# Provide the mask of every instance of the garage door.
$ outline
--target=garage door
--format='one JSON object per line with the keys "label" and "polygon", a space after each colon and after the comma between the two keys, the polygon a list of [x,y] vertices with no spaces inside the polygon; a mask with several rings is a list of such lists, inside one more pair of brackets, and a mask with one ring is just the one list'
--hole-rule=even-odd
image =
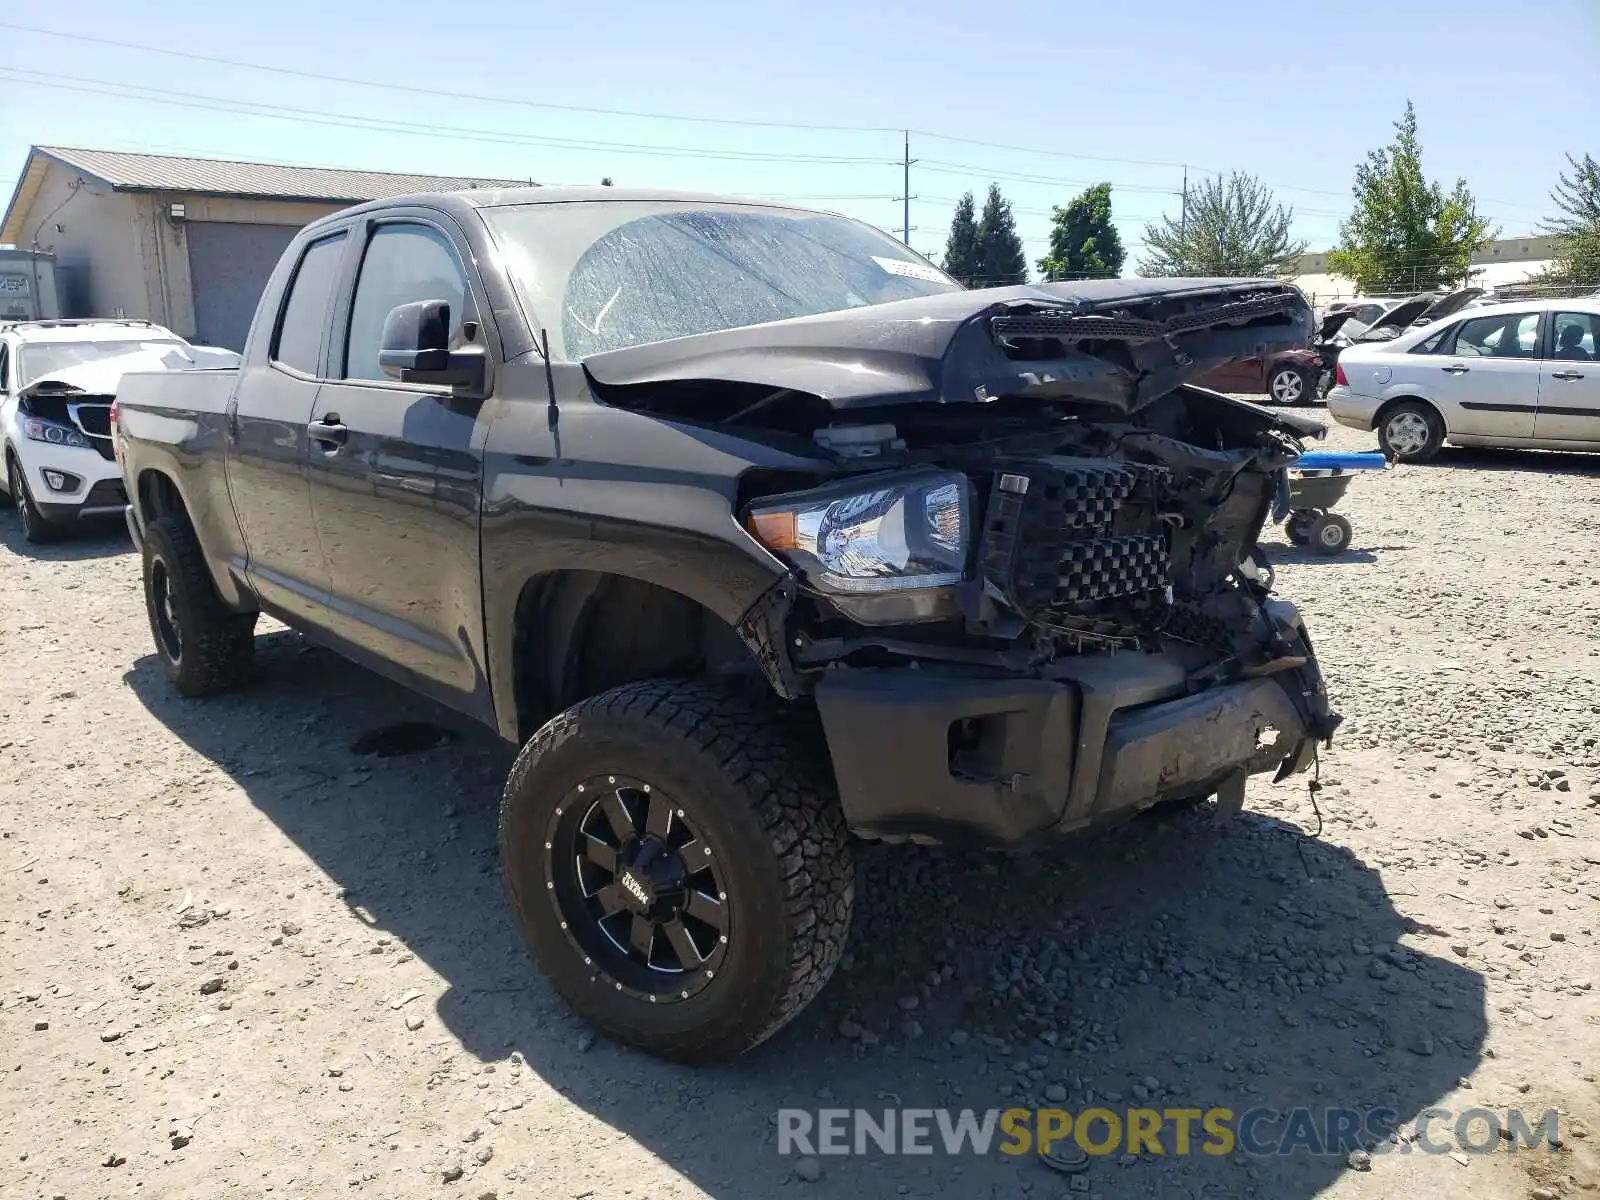
{"label": "garage door", "polygon": [[295,226],[214,222],[192,222],[186,228],[198,343],[242,351],[259,298],[280,256],[299,229]]}

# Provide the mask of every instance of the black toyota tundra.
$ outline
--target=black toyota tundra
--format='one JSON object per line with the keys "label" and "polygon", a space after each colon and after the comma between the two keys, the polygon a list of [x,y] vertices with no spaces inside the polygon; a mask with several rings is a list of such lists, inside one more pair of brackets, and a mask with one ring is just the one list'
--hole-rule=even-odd
{"label": "black toyota tundra", "polygon": [[803,1008],[834,971],[852,914],[852,838],[1017,848],[1122,819],[1158,802],[1240,804],[1248,775],[1305,771],[1336,725],[1297,609],[1273,596],[1257,537],[1310,427],[1185,383],[1229,361],[1307,343],[1311,314],[1297,289],[1269,280],[1141,279],[967,290],[891,237],[843,217],[723,198],[612,189],[527,189],[422,195],[367,204],[321,219],[298,234],[269,280],[239,369],[123,377],[113,419],[156,648],[177,691],[195,697],[243,683],[261,611],[523,745],[501,801],[501,865],[512,909],[535,959],[578,1013],[622,1041],[689,1062],[723,1057],[760,1043]]}

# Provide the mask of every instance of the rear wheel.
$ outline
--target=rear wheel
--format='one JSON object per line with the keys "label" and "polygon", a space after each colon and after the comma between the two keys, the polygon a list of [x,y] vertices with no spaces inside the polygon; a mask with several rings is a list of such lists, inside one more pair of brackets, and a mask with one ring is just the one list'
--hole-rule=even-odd
{"label": "rear wheel", "polygon": [[801,728],[768,698],[750,698],[704,682],[660,680],[623,686],[585,701],[552,719],[525,745],[507,781],[500,816],[501,859],[508,898],[534,958],[578,1015],[624,1043],[682,1062],[716,1061],[752,1048],[796,1015],[821,990],[840,958],[853,906],[853,867],[842,809]]}
{"label": "rear wheel", "polygon": [[1432,406],[1422,401],[1408,400],[1395,405],[1384,412],[1378,423],[1378,434],[1381,447],[1388,457],[1404,462],[1424,462],[1434,457],[1442,445],[1446,432],[1442,418]]}
{"label": "rear wheel", "polygon": [[1292,513],[1285,525],[1285,533],[1291,544],[1297,546],[1306,546],[1309,541],[1309,527],[1315,519],[1314,514],[1302,513]]}
{"label": "rear wheel", "polygon": [[1303,368],[1295,365],[1284,365],[1273,368],[1268,380],[1268,391],[1273,403],[1286,406],[1304,403],[1311,395],[1313,384],[1312,376]]}
{"label": "rear wheel", "polygon": [[156,648],[168,679],[182,696],[197,697],[235,689],[248,678],[253,662],[255,613],[235,613],[224,605],[214,586],[196,536],[187,519],[169,515],[149,523],[143,543],[143,569],[148,616]]}
{"label": "rear wheel", "polygon": [[44,544],[59,540],[66,532],[63,525],[40,514],[35,505],[20,464],[14,455],[8,455],[7,462],[8,489],[17,511],[24,538],[29,544]]}

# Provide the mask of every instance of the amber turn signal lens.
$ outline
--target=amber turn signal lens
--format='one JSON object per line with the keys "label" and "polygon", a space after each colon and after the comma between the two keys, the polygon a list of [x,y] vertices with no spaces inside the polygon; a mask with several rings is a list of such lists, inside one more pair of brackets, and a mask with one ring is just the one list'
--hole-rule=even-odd
{"label": "amber turn signal lens", "polygon": [[759,541],[771,550],[779,551],[798,550],[796,515],[793,511],[752,512],[746,519],[747,530]]}

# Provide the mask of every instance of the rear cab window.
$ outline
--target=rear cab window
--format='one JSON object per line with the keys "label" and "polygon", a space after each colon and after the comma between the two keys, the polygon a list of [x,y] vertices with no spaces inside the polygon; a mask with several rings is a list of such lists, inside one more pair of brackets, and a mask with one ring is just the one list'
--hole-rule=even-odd
{"label": "rear cab window", "polygon": [[332,298],[337,284],[346,234],[340,232],[312,242],[305,249],[285,296],[271,352],[272,362],[302,374],[313,376],[318,374],[321,346],[329,324]]}

